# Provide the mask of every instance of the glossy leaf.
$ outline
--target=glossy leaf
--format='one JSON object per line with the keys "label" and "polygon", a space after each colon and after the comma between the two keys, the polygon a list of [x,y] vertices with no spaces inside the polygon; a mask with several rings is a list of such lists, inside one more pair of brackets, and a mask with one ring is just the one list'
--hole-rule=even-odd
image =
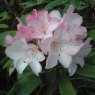
{"label": "glossy leaf", "polygon": [[35,89],[36,88],[40,85],[41,81],[40,81],[39,77],[38,77],[34,75],[30,75],[26,77],[24,77],[21,79],[16,83],[15,84],[11,90],[8,94],[9,95],[30,95],[30,93],[32,93]]}

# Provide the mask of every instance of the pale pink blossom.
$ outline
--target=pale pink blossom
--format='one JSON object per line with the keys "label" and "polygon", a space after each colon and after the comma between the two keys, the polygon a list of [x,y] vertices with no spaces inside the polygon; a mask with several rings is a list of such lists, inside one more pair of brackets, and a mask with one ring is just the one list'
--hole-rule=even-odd
{"label": "pale pink blossom", "polygon": [[[73,5],[70,5],[70,6],[66,13],[64,14],[63,19],[62,28],[63,26],[66,32],[67,30],[67,35],[69,36],[70,36],[68,40],[74,40],[78,37],[77,36],[82,39],[87,36],[87,31],[85,27],[83,26],[81,26],[81,25],[83,21],[82,15],[81,17],[78,13],[73,13],[74,9],[75,9]],[[68,34],[69,34],[70,35],[68,35]]]}
{"label": "pale pink blossom", "polygon": [[27,26],[32,26],[33,30],[35,31],[33,35],[34,38],[47,39],[45,38],[51,37],[55,29],[59,26],[60,22],[60,21],[57,17],[53,17],[49,16],[48,11],[42,11],[36,12],[38,11],[34,9],[32,12],[32,15],[26,17],[26,20]]}
{"label": "pale pink blossom", "polygon": [[42,71],[42,68],[40,63],[39,62],[43,61],[45,58],[42,52],[39,51],[37,46],[33,44],[27,44],[26,40],[23,38],[19,38],[21,39],[17,39],[13,42],[12,43],[11,45],[6,48],[5,52],[7,56],[13,60],[14,69],[15,67],[16,69],[18,72],[18,73],[22,74],[22,73],[27,66],[30,65],[31,68],[33,72],[37,75]]}
{"label": "pale pink blossom", "polygon": [[31,41],[33,39],[45,39],[52,36],[53,33],[55,29],[59,26],[60,22],[60,20],[58,16],[59,15],[61,15],[57,12],[59,11],[52,12],[57,14],[56,15],[55,17],[51,15],[49,15],[48,11],[38,11],[35,9],[33,10],[31,15],[27,15],[26,18],[26,25],[23,25],[21,21],[18,19],[19,23],[17,27],[17,31],[16,35],[17,37],[20,36],[24,37],[27,41]]}
{"label": "pale pink blossom", "polygon": [[56,61],[58,61],[66,68],[68,68],[70,65],[72,61],[73,56],[76,55],[77,52],[83,47],[84,43],[80,42],[77,40],[75,42],[69,41],[64,40],[64,37],[66,37],[62,35],[65,35],[65,31],[63,34],[64,29],[63,29],[60,31],[59,32],[60,28],[59,28],[54,32],[54,36],[49,38],[48,38],[42,42],[40,46],[42,50],[45,54],[48,54],[48,57],[46,63],[46,69],[52,68],[52,67],[56,66],[58,62]]}

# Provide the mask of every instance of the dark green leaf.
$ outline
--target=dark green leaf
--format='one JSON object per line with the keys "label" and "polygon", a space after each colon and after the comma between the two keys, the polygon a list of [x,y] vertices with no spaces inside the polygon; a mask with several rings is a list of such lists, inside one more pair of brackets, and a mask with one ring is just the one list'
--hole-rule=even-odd
{"label": "dark green leaf", "polygon": [[76,73],[87,77],[90,77],[95,78],[95,65],[85,65],[83,69],[81,69]]}
{"label": "dark green leaf", "polygon": [[36,76],[32,74],[26,77],[24,77],[21,79],[16,83],[8,94],[9,95],[30,95],[30,93],[32,93],[35,89],[36,88],[40,85],[41,81],[40,81],[39,77]]}
{"label": "dark green leaf", "polygon": [[70,0],[71,4],[73,4],[75,7],[76,8],[78,9],[80,6],[80,0]]}
{"label": "dark green leaf", "polygon": [[39,4],[36,3],[38,2],[34,2],[33,1],[29,2],[21,3],[22,6],[24,6],[24,8],[31,8]]}
{"label": "dark green leaf", "polygon": [[10,17],[8,13],[9,12],[3,11],[5,12],[0,13],[0,16],[1,20],[6,20],[10,19]]}
{"label": "dark green leaf", "polygon": [[95,30],[92,30],[88,32],[88,36],[90,36],[94,41],[95,39]]}
{"label": "dark green leaf", "polygon": [[42,3],[44,0],[37,0],[38,4]]}
{"label": "dark green leaf", "polygon": [[51,2],[46,5],[44,9],[51,9],[61,4],[63,4],[67,2],[69,0],[55,0]]}
{"label": "dark green leaf", "polygon": [[53,95],[53,94],[57,87],[57,83],[55,82],[49,86],[46,90],[43,95]]}
{"label": "dark green leaf", "polygon": [[5,69],[6,68],[10,68],[12,65],[13,62],[10,58],[5,64],[3,67]]}
{"label": "dark green leaf", "polygon": [[52,84],[56,79],[56,75],[55,68],[53,69],[47,70],[40,73],[40,77],[43,83],[46,84]]}
{"label": "dark green leaf", "polygon": [[69,79],[65,77],[67,76],[64,75],[64,77],[62,73],[60,76],[59,82],[58,80],[60,93],[62,95],[76,95],[76,93]]}

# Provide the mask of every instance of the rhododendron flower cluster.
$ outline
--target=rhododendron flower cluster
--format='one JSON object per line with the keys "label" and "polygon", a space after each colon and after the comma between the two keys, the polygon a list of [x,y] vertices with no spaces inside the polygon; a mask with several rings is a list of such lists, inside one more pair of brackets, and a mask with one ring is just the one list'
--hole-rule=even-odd
{"label": "rhododendron flower cluster", "polygon": [[[42,64],[46,64],[45,68],[48,69],[55,67],[58,63],[62,63],[60,64],[69,71],[70,76],[74,74],[77,68],[77,64],[79,64],[82,68],[84,64],[84,57],[90,52],[91,48],[90,42],[90,38],[86,39],[85,37],[87,36],[87,31],[85,27],[81,25],[83,21],[83,18],[78,13],[74,13],[74,6],[72,4],[67,11],[64,15],[63,18],[58,10],[54,10],[49,13],[47,12],[49,11],[37,11],[35,8],[32,12],[32,14],[26,16],[26,24],[23,24],[17,16],[17,21],[18,19],[19,23],[17,26],[17,31],[15,36],[13,37],[12,37],[9,35],[6,36],[5,39],[6,44],[8,45],[5,51],[6,55],[13,60],[14,69],[15,67],[20,75],[28,65],[30,66],[33,72],[37,75],[42,71]],[[46,63],[40,63],[45,60],[46,60]],[[34,42],[37,42],[35,45]]]}

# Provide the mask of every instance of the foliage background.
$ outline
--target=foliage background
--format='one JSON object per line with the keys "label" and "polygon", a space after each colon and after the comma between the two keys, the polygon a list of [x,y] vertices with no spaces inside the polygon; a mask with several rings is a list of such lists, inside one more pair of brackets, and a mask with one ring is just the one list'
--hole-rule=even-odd
{"label": "foliage background", "polygon": [[[95,0],[0,0],[0,95],[54,95],[77,95],[95,95]],[[11,67],[13,62],[6,57],[4,52],[5,48],[4,43],[4,39],[5,35],[9,34],[14,35],[16,30],[17,20],[16,21],[16,16],[20,17],[23,23],[25,23],[25,18],[24,20],[25,15],[26,15],[32,11],[32,9],[37,8],[35,9],[41,10],[43,9],[51,11],[51,10],[56,9],[60,11],[63,16],[67,9],[70,4],[73,4],[76,8],[75,12],[77,12],[82,16],[83,16],[84,21],[83,24],[88,30],[88,36],[92,38],[91,45],[92,43],[92,50],[85,60],[86,65],[85,66],[83,70],[79,68],[79,69],[75,75],[71,77],[67,76],[67,77],[62,74],[61,77],[56,72],[55,67],[53,70],[49,71],[45,71],[40,74],[40,79],[31,72],[29,67],[22,75],[18,75],[16,71],[15,70],[11,76],[9,76],[9,67]],[[61,67],[57,67],[58,70]]]}

